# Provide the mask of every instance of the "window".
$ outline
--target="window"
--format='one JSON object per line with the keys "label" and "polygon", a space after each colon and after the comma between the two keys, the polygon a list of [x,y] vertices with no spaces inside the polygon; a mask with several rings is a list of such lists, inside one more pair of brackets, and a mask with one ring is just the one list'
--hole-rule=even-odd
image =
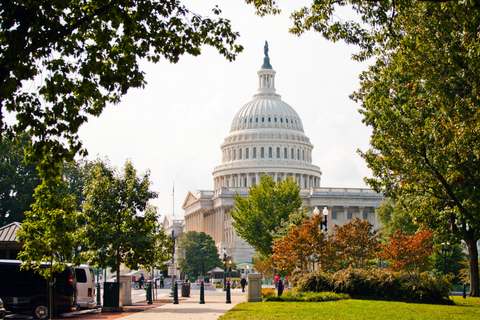
{"label": "window", "polygon": [[305,150],[302,150],[302,153],[303,161],[305,161]]}
{"label": "window", "polygon": [[297,160],[300,160],[300,156],[299,149],[297,149]]}
{"label": "window", "polygon": [[236,160],[236,149],[234,149],[233,152],[233,160]]}
{"label": "window", "polygon": [[256,123],[258,123],[258,118],[256,118]]}
{"label": "window", "polygon": [[288,118],[286,118],[286,122],[288,125]]}
{"label": "window", "polygon": [[271,118],[269,116],[268,121],[269,122],[271,122]]}
{"label": "window", "polygon": [[277,158],[280,158],[280,149],[281,148],[277,147]]}
{"label": "window", "polygon": [[255,177],[253,178],[252,179],[253,184],[256,184],[256,178]]}
{"label": "window", "polygon": [[291,159],[295,160],[293,159],[295,159],[294,154],[294,150],[292,147],[291,152]]}
{"label": "window", "polygon": [[242,158],[242,149],[239,149],[239,160],[243,159]]}
{"label": "window", "polygon": [[273,148],[269,147],[269,158],[272,158],[272,149]]}
{"label": "window", "polygon": [[246,117],[244,120],[244,123],[248,122],[247,121]]}
{"label": "window", "polygon": [[248,159],[249,159],[249,148],[246,148],[246,154],[245,158]]}
{"label": "window", "polygon": [[364,220],[368,220],[368,214],[367,213],[363,213],[363,218]]}
{"label": "window", "polygon": [[264,117],[262,117],[262,122],[264,122]]}
{"label": "window", "polygon": [[277,177],[277,182],[281,182],[281,178]]}
{"label": "window", "polygon": [[352,213],[347,213],[347,219],[351,220],[352,218]]}
{"label": "window", "polygon": [[83,283],[87,283],[87,277],[85,269],[75,268],[75,272],[77,280],[77,282]]}
{"label": "window", "polygon": [[337,219],[337,213],[332,213],[332,219]]}
{"label": "window", "polygon": [[284,158],[287,159],[288,157],[288,153],[287,148],[284,148]]}
{"label": "window", "polygon": [[252,123],[252,118],[250,118],[250,123]]}
{"label": "window", "polygon": [[264,147],[262,147],[261,150],[261,158],[264,158]]}
{"label": "window", "polygon": [[283,123],[283,118],[280,118],[280,122]]}
{"label": "window", "polygon": [[275,116],[274,121],[275,122],[277,122],[277,118]]}
{"label": "window", "polygon": [[256,158],[256,147],[254,147],[253,150],[253,158]]}

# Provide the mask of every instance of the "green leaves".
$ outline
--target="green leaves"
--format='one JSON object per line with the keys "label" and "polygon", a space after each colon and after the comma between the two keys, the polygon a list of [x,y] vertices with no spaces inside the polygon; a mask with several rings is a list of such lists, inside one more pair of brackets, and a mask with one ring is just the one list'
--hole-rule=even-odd
{"label": "green leaves", "polygon": [[289,178],[277,183],[274,182],[271,177],[264,175],[261,180],[260,184],[249,188],[249,198],[235,196],[235,208],[231,213],[233,220],[232,224],[235,228],[239,236],[253,246],[257,252],[264,256],[270,256],[273,252],[272,247],[274,236],[279,233],[286,234],[286,231],[299,224],[306,218],[306,213],[308,209],[302,206],[302,200],[300,196],[300,189],[294,180]]}
{"label": "green leaves", "polygon": [[181,236],[179,247],[183,253],[183,259],[180,259],[180,263],[179,263],[181,271],[192,275],[195,277],[206,276],[208,271],[217,267],[221,267],[222,265],[217,248],[212,238],[203,232],[190,231]]}
{"label": "green leaves", "polygon": [[[203,44],[214,47],[227,59],[231,61],[244,49],[235,43],[239,34],[231,29],[230,20],[205,18],[191,12],[177,1],[166,0],[156,1],[140,1],[132,0],[117,2],[98,0],[85,2],[80,0],[64,1],[9,1],[0,2],[0,143],[27,132],[34,138],[32,146],[27,151],[28,160],[35,162],[39,160],[48,177],[59,175],[59,168],[54,164],[72,160],[76,154],[86,154],[78,135],[79,128],[91,116],[99,116],[107,104],[117,104],[130,88],[141,88],[146,85],[143,72],[139,67],[138,61],[144,58],[157,63],[162,57],[175,64],[183,54],[200,55]],[[12,113],[16,118],[16,123],[6,123],[3,117],[4,113]],[[24,85],[33,81],[40,83],[39,87]],[[216,8],[212,11],[217,15],[221,12]]]}

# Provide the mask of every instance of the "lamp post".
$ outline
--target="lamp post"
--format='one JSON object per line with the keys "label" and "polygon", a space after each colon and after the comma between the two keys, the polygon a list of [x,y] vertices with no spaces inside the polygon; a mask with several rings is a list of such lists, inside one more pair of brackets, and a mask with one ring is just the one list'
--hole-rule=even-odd
{"label": "lamp post", "polygon": [[232,260],[229,260],[229,264],[228,268],[229,274],[229,281],[231,281],[231,270]]}
{"label": "lamp post", "polygon": [[226,291],[226,247],[224,247],[224,251],[223,264],[224,268],[223,279],[223,289],[221,290]]}
{"label": "lamp post", "polygon": [[249,265],[245,266],[247,267],[247,272],[246,275],[247,273],[247,277],[248,279],[249,269]]}
{"label": "lamp post", "polygon": [[442,252],[444,252],[444,274],[448,273],[447,272],[447,252],[451,251],[450,250],[450,245],[448,241],[445,245],[445,243],[440,244],[442,245]]}
{"label": "lamp post", "polygon": [[[327,222],[329,211],[326,206],[325,206],[323,210],[322,209],[323,220],[320,224],[321,231],[322,229],[323,231],[323,226],[326,233],[328,231]],[[320,213],[319,209],[316,206],[314,210],[313,209],[313,214],[315,215],[319,215]]]}

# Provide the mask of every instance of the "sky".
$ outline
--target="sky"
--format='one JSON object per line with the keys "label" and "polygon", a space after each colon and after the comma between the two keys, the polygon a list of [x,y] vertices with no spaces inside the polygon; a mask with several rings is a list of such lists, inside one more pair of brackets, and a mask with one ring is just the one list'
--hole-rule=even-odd
{"label": "sky", "polygon": [[263,62],[264,43],[268,40],[270,62],[276,72],[276,92],[282,96],[282,100],[294,108],[302,120],[305,133],[313,145],[313,163],[322,169],[321,187],[342,187],[361,188],[366,187],[363,178],[372,175],[365,163],[357,153],[357,149],[368,150],[371,130],[362,123],[362,117],[358,112],[360,105],[349,99],[349,95],[359,88],[359,74],[367,68],[367,64],[353,61],[350,56],[359,50],[342,42],[334,43],[324,40],[319,33],[309,32],[299,37],[288,33],[288,29],[293,24],[289,17],[292,11],[311,1],[279,1],[281,15],[261,18],[254,14],[254,8],[240,0],[189,0],[181,3],[199,15],[213,17],[211,10],[217,4],[222,11],[221,17],[230,19],[234,30],[240,33],[238,43],[244,46],[244,50],[234,62],[229,62],[213,48],[204,47],[199,57],[183,56],[176,65],[163,60],[156,64],[142,61],[140,65],[146,76],[147,84],[145,88],[129,91],[118,105],[109,105],[98,118],[92,118],[80,129],[80,137],[89,153],[88,158],[107,157],[112,164],[121,168],[129,158],[139,172],[151,171],[152,190],[159,192],[159,197],[151,202],[162,216],[172,214],[181,218],[184,213],[181,207],[189,190],[213,190],[213,168],[221,163],[221,144],[229,133],[231,122],[239,109],[251,100],[258,87],[257,73]]}

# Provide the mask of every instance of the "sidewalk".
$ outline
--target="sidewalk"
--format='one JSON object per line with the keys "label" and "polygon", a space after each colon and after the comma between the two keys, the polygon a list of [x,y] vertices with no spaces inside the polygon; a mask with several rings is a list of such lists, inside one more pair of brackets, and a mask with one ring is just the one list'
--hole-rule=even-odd
{"label": "sidewalk", "polygon": [[225,304],[226,298],[225,292],[217,292],[213,295],[205,295],[205,304],[199,304],[200,298],[198,294],[195,291],[194,294],[189,297],[182,297],[178,304],[176,305],[172,303],[163,305],[156,308],[122,317],[122,319],[129,320],[156,320],[160,319],[177,320],[191,319],[192,320],[215,320],[238,304],[244,302],[246,293],[238,292],[232,292],[231,297],[231,304]]}

